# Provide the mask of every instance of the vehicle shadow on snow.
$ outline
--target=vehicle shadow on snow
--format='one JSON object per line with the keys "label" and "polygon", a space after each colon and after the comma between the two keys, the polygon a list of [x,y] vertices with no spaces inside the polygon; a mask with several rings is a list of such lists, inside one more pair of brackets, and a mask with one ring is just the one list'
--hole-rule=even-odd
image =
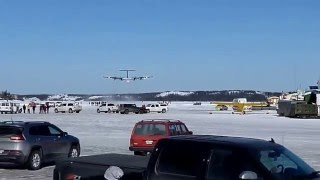
{"label": "vehicle shadow on snow", "polygon": [[[0,169],[9,170],[29,170],[26,166],[16,165],[0,165]],[[46,163],[42,164],[41,168],[40,169],[52,166],[55,166],[55,163],[53,162],[49,162],[51,163]],[[30,171],[32,171],[31,169]]]}

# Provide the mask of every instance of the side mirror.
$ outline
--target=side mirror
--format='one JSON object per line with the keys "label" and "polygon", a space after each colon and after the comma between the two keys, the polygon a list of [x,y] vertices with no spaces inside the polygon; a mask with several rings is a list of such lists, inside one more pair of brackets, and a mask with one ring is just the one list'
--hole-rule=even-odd
{"label": "side mirror", "polygon": [[239,179],[246,180],[253,180],[258,179],[258,177],[256,173],[251,171],[245,171],[243,172],[239,175]]}
{"label": "side mirror", "polygon": [[67,132],[63,132],[62,134],[63,136],[67,136],[69,134]]}
{"label": "side mirror", "polygon": [[193,131],[189,131],[189,134],[192,135],[193,135]]}
{"label": "side mirror", "polygon": [[105,171],[104,178],[107,180],[116,180],[121,179],[121,178],[124,174],[124,172],[119,167],[115,166],[111,166]]}

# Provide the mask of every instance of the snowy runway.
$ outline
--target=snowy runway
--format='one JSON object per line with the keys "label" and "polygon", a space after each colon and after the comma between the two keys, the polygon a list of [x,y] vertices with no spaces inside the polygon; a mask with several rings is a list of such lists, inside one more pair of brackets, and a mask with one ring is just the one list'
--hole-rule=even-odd
{"label": "snowy runway", "polygon": [[[81,145],[81,155],[89,155],[105,153],[121,153],[132,154],[128,149],[130,135],[133,127],[136,122],[144,119],[154,119],[159,118],[178,119],[184,122],[194,134],[203,134],[226,135],[250,137],[264,139],[268,140],[272,138],[278,143],[282,144],[304,159],[308,163],[317,170],[320,170],[320,143],[319,139],[320,119],[293,119],[282,117],[277,117],[275,111],[258,111],[245,115],[231,114],[231,111],[217,112],[212,105],[204,103],[200,106],[193,106],[191,102],[177,102],[169,105],[169,111],[164,114],[159,113],[141,114],[131,114],[127,115],[117,114],[96,113],[96,106],[85,106],[83,111],[78,114],[56,114],[51,111],[50,114],[28,114],[6,115],[0,115],[0,121],[14,119],[12,120],[35,121],[48,121],[56,125],[66,132],[79,138]],[[38,171],[0,169],[0,180],[8,179],[12,180],[23,179],[52,179],[52,172],[54,167],[46,167]]]}

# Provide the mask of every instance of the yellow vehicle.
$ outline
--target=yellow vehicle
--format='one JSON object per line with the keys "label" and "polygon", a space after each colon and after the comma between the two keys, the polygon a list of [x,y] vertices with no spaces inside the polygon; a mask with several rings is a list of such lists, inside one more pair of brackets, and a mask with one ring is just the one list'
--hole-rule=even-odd
{"label": "yellow vehicle", "polygon": [[232,106],[234,111],[233,113],[236,112],[241,112],[239,113],[244,114],[247,112],[245,111],[251,110],[252,107],[257,107],[268,106],[268,103],[266,102],[247,102],[247,99],[245,98],[236,98],[238,99],[234,99],[233,102],[231,102],[215,101],[211,102],[211,104],[225,106]]}

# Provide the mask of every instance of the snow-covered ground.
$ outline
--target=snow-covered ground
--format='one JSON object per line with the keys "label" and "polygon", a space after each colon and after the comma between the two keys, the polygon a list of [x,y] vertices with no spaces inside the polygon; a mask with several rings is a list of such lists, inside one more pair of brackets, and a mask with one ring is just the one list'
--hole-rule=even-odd
{"label": "snow-covered ground", "polygon": [[[83,111],[78,114],[54,114],[52,108],[50,114],[28,114],[6,115],[0,115],[0,121],[13,119],[13,120],[36,121],[48,121],[55,124],[63,130],[79,138],[81,142],[82,155],[89,155],[113,152],[131,154],[128,148],[129,140],[132,128],[136,122],[145,119],[159,118],[178,119],[183,121],[194,134],[204,134],[227,135],[260,138],[268,140],[274,138],[276,142],[282,144],[304,159],[308,163],[317,170],[320,170],[320,143],[319,139],[320,119],[293,119],[277,116],[275,111],[257,111],[244,115],[231,114],[231,111],[218,112],[214,111],[214,107],[207,102],[203,102],[201,106],[194,106],[192,102],[175,102],[169,105],[169,111],[164,114],[155,113],[145,114],[131,114],[127,115],[117,114],[96,113],[97,106],[91,106],[87,105],[83,107]],[[52,179],[53,166],[36,171],[10,169],[0,169],[0,180],[37,179]],[[138,102],[139,105],[147,102]]]}

